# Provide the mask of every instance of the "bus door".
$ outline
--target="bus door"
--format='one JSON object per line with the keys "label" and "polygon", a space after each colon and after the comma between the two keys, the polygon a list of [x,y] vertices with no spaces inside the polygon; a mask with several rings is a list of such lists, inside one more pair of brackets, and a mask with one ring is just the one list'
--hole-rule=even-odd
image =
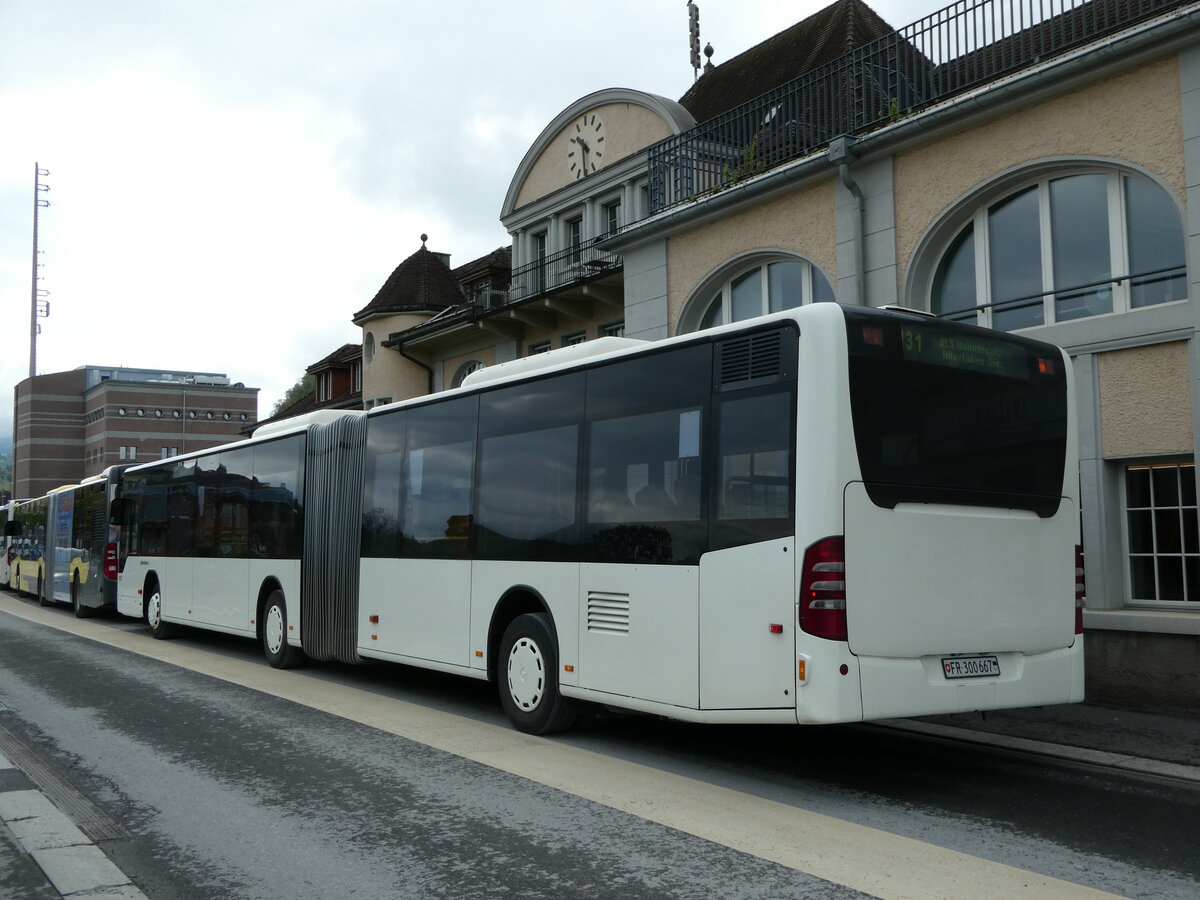
{"label": "bus door", "polygon": [[71,544],[75,506],[75,491],[66,490],[50,496],[52,511],[48,519],[51,531],[47,536],[47,554],[46,563],[48,583],[46,589],[49,598],[57,602],[70,603],[70,595],[69,575],[71,556]]}
{"label": "bus door", "polygon": [[706,554],[700,564],[700,708],[705,709],[753,709],[795,707],[795,619],[793,597],[795,593],[795,538],[785,538],[762,544],[739,547]]}

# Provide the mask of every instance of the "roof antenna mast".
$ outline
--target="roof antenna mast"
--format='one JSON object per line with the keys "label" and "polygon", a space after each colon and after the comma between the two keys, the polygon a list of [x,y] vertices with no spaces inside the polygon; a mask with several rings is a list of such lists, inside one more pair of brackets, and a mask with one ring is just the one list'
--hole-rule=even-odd
{"label": "roof antenna mast", "polygon": [[38,231],[39,212],[50,205],[50,201],[42,195],[50,190],[49,186],[42,182],[42,178],[51,174],[35,162],[35,176],[33,214],[33,238],[30,335],[29,376],[33,378],[36,374],[37,337],[40,331],[38,319],[49,315],[49,302],[46,298],[50,292],[38,287],[38,283],[41,278],[38,271],[42,264],[39,260]]}
{"label": "roof antenna mast", "polygon": [[688,10],[689,26],[690,61],[694,72],[694,80],[698,79],[701,67],[700,54],[699,19],[699,9],[693,0],[688,0],[687,5]]}

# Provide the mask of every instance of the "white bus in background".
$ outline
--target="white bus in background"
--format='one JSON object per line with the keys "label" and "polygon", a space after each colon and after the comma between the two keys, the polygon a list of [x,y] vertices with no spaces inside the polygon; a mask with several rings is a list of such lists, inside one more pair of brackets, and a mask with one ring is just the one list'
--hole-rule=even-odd
{"label": "white bus in background", "polygon": [[[1076,584],[1078,509],[1073,397],[1067,356],[1051,345],[912,314],[820,303],[750,322],[656,343],[608,338],[480,371],[454,391],[279,431],[219,451],[127,469],[120,610],[148,616],[158,636],[176,622],[258,636],[277,667],[309,657],[356,662],[367,656],[495,681],[508,717],[521,730],[540,734],[568,727],[583,702],[697,722],[825,723],[1079,701],[1083,694],[1083,650]],[[258,453],[290,463],[258,467]]]}

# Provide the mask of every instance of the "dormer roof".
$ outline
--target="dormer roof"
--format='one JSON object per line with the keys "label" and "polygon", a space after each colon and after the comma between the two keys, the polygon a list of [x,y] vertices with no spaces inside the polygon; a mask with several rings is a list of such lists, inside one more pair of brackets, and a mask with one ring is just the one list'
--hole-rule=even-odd
{"label": "dormer roof", "polygon": [[374,317],[398,313],[437,312],[462,302],[461,289],[442,256],[428,250],[424,242],[428,239],[422,234],[422,246],[396,268],[369,304],[355,314],[352,320],[357,326]]}
{"label": "dormer roof", "polygon": [[894,32],[893,28],[861,0],[839,0],[834,3],[744,52],[704,73],[680,99],[680,104],[689,111],[698,123],[702,123],[774,89],[855,49]]}

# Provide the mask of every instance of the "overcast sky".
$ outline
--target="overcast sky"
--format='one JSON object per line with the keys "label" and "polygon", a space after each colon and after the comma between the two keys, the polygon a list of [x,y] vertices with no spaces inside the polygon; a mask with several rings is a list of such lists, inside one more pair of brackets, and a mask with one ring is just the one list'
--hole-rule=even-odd
{"label": "overcast sky", "polygon": [[[691,85],[685,0],[514,0],[504,3],[471,0],[0,0],[0,296],[4,339],[0,375],[0,431],[11,433],[11,387],[28,375],[34,163],[48,170],[50,206],[40,216],[41,273],[51,309],[38,342],[38,374],[93,364],[219,372],[260,390],[260,416],[315,362],[346,342],[362,340],[349,318],[369,302],[395,266],[419,247],[421,232],[457,266],[510,242],[497,217],[510,180],[527,148],[554,116],[581,96],[608,87],[630,87],[676,99]],[[712,42],[718,64],[825,6],[821,0],[699,0],[702,43]],[[901,27],[945,4],[923,0],[890,0],[870,4],[895,27]]]}

